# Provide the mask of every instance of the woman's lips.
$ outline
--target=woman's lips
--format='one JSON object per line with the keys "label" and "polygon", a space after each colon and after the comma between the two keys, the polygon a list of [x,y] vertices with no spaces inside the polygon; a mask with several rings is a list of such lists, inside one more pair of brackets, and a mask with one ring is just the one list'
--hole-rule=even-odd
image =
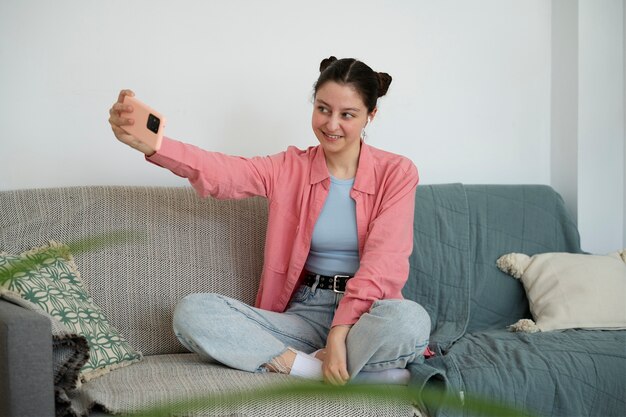
{"label": "woman's lips", "polygon": [[322,132],[326,138],[328,138],[330,140],[337,140],[342,138],[344,136],[338,135],[332,135],[325,132]]}

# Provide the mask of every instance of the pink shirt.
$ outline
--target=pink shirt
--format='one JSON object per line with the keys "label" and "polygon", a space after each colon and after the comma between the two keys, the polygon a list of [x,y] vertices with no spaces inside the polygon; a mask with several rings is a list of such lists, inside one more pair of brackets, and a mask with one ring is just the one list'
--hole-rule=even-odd
{"label": "pink shirt", "polygon": [[[285,310],[293,293],[301,283],[302,273],[309,251],[313,229],[329,192],[330,178],[322,146],[310,147],[304,151],[291,146],[285,151],[272,156],[248,158],[230,156],[205,150],[164,137],[160,150],[146,159],[187,179],[201,197],[211,196],[220,199],[235,199],[253,196],[265,196],[269,202],[269,214],[264,257],[264,264],[256,304],[260,308],[280,312]],[[353,324],[369,309],[374,301],[382,299],[403,299],[401,291],[408,277],[409,267],[408,258],[412,251],[415,190],[418,182],[417,169],[409,159],[372,147],[362,142],[358,167],[351,196],[355,200],[360,262],[360,266],[354,277],[348,281],[345,294],[336,311],[332,325]]]}

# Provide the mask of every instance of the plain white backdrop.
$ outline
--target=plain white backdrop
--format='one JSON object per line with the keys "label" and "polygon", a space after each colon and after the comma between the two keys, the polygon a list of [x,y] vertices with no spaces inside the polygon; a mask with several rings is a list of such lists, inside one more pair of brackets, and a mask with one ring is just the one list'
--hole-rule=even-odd
{"label": "plain white backdrop", "polygon": [[[390,73],[394,79],[387,96],[380,100],[378,117],[368,129],[368,143],[409,157],[417,164],[423,184],[450,183],[550,184],[564,195],[568,208],[578,219],[584,249],[600,254],[626,246],[624,111],[624,0],[558,0],[426,0],[384,1],[361,0],[301,2],[282,0],[187,1],[141,0],[82,1],[2,0],[0,8],[0,190],[97,184],[186,185],[186,181],[144,161],[142,155],[116,141],[108,124],[108,110],[121,88],[132,88],[138,97],[169,117],[166,135],[212,150],[243,156],[274,154],[293,144],[302,148],[317,144],[310,127],[312,86],[317,77],[320,60],[330,55],[359,58],[376,70]],[[562,24],[573,29],[574,36],[564,38],[576,59],[560,54],[552,32]],[[555,80],[574,74],[572,81],[557,89]],[[556,118],[558,111],[565,100],[572,110]],[[565,158],[554,157],[562,149]]]}

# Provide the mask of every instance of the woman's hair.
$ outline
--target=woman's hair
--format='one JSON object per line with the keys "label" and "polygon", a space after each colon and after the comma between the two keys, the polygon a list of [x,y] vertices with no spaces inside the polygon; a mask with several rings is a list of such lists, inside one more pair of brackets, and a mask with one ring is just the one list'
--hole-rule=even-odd
{"label": "woman's hair", "polygon": [[334,55],[321,61],[320,66],[320,75],[314,86],[314,92],[316,96],[319,89],[328,81],[332,81],[342,84],[349,84],[355,88],[362,98],[369,112],[372,112],[376,106],[378,98],[384,96],[387,92],[391,82],[392,78],[389,74],[373,71],[369,66],[362,62],[353,58],[337,59]]}

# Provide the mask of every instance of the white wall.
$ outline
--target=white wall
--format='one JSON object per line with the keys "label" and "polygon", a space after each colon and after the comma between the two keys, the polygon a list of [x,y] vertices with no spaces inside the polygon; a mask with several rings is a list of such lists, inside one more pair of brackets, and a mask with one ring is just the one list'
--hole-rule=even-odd
{"label": "white wall", "polygon": [[[555,172],[563,172],[563,167],[555,167],[553,142],[552,2],[545,0],[410,0],[387,2],[368,0],[322,0],[311,2],[234,0],[229,2],[142,0],[79,1],[5,0],[0,3],[0,190],[7,189],[96,184],[186,185],[185,181],[142,160],[141,155],[117,142],[110,131],[107,111],[121,88],[128,88],[169,117],[168,135],[211,149],[246,156],[276,153],[290,144],[305,147],[316,143],[310,128],[311,94],[320,60],[329,55],[354,56],[395,77],[388,95],[380,101],[380,113],[367,134],[370,144],[406,155],[418,165],[423,183],[552,183]],[[564,192],[568,203],[577,199]]]}
{"label": "white wall", "polygon": [[552,0],[552,30],[551,113],[551,185],[563,196],[567,208],[575,220],[578,215],[578,121],[578,20],[578,0]]}
{"label": "white wall", "polygon": [[541,0],[417,1],[413,0],[386,2],[367,0],[296,2],[284,0],[227,2],[142,0],[131,1],[0,1],[0,153],[9,155],[0,168],[0,189],[88,184],[185,184],[181,179],[142,161],[139,155],[115,141],[107,124],[107,111],[121,88],[128,88],[169,117],[168,135],[211,149],[246,156],[275,153],[292,143],[302,147],[317,143],[310,129],[311,93],[321,59],[330,55],[359,57],[375,69],[388,72],[395,78],[368,136],[372,145],[407,155],[419,166],[423,183],[462,181],[466,183],[549,183],[550,35],[549,1]]}
{"label": "white wall", "polygon": [[567,207],[577,220],[583,249],[596,253],[606,253],[626,246],[625,240],[626,222],[624,153],[626,149],[624,141],[624,38],[623,33],[624,13],[623,0],[552,0],[552,90],[551,123],[552,127],[551,184],[564,197]]}
{"label": "white wall", "polygon": [[578,129],[578,227],[581,234],[581,245],[584,249],[598,253],[614,251],[625,246],[624,239],[624,134],[623,41],[623,0],[579,0],[579,98]]}

